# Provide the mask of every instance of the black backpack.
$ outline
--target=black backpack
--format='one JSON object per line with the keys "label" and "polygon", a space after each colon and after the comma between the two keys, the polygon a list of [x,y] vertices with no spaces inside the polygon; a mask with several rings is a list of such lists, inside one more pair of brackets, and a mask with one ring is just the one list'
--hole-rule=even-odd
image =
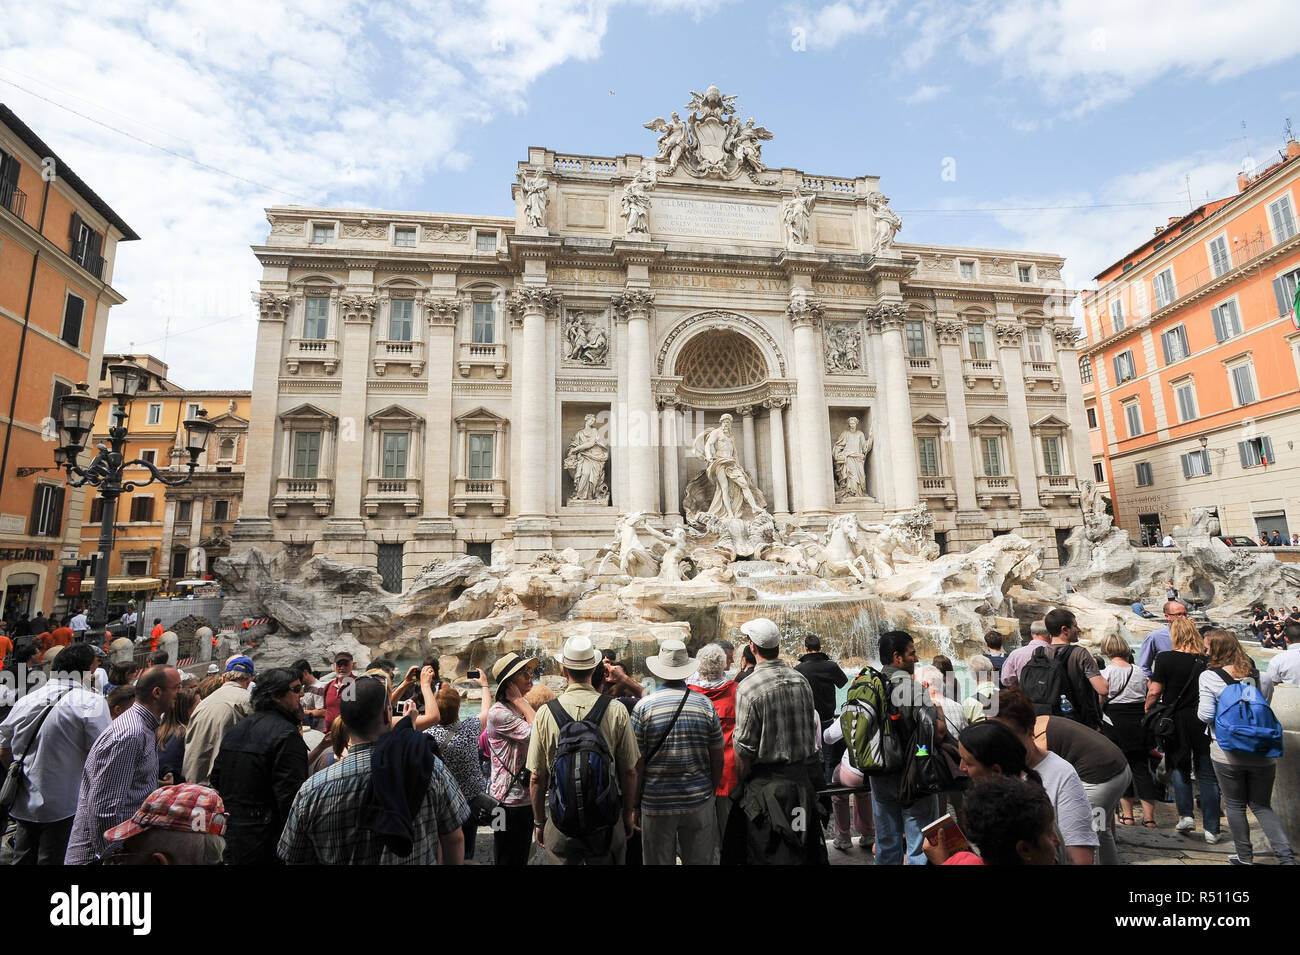
{"label": "black backpack", "polygon": [[558,830],[566,836],[586,839],[593,850],[611,841],[615,825],[621,824],[622,800],[615,781],[615,763],[599,726],[613,698],[603,695],[582,720],[574,720],[555,699],[546,704],[557,724],[558,738],[555,760],[550,769],[547,802],[549,818]]}
{"label": "black backpack", "polygon": [[[1095,729],[1101,725],[1099,698],[1086,678],[1080,687],[1071,680],[1068,662],[1074,651],[1079,648],[1068,644],[1049,658],[1046,647],[1037,647],[1028,663],[1022,668],[1019,678],[1020,687],[1032,703],[1038,715],[1060,716],[1074,720]],[[1068,712],[1062,706],[1063,695],[1071,706]]]}

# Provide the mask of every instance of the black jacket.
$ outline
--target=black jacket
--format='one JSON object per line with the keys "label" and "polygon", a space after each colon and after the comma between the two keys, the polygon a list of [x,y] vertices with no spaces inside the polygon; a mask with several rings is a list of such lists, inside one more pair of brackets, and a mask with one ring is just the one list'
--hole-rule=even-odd
{"label": "black jacket", "polygon": [[794,669],[807,679],[812,689],[815,709],[824,727],[833,717],[836,709],[835,702],[836,689],[843,686],[848,682],[848,678],[839,665],[830,660],[825,653],[817,652],[803,655]]}
{"label": "black jacket", "polygon": [[297,720],[279,707],[260,711],[234,725],[223,737],[211,774],[210,785],[220,794],[228,815],[224,861],[228,865],[256,865],[279,864],[276,848],[295,796],[307,776],[308,750],[301,737]]}

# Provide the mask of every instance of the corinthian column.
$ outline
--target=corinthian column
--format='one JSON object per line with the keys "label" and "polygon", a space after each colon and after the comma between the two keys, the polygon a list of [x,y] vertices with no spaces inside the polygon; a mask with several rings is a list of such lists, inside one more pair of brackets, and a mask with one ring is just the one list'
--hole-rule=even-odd
{"label": "corinthian column", "polygon": [[737,408],[736,413],[741,416],[743,445],[742,452],[743,464],[750,477],[751,481],[758,483],[755,430],[752,406],[746,405]]}
{"label": "corinthian column", "polygon": [[1011,450],[1015,471],[1021,511],[1037,512],[1040,507],[1037,482],[1038,473],[1027,403],[1021,345],[1024,326],[1016,322],[1011,314],[1003,314],[1003,303],[999,302],[999,321],[996,325],[995,332],[1007,395]]}
{"label": "corinthian column", "polygon": [[522,460],[514,470],[518,477],[518,487],[511,490],[517,504],[518,518],[545,518],[548,474],[546,468],[546,447],[548,398],[546,394],[546,313],[558,304],[558,297],[549,287],[536,285],[521,285],[516,287],[508,305],[514,311],[523,315],[523,352],[515,357],[520,368],[522,413],[520,447]]}
{"label": "corinthian column", "polygon": [[893,479],[895,507],[900,510],[913,507],[918,501],[916,453],[912,429],[912,417],[903,334],[905,311],[900,304],[886,303],[868,310],[867,321],[880,327],[882,342],[881,380],[888,397],[889,411],[886,423],[889,436],[890,467]]}
{"label": "corinthian column", "polygon": [[[231,533],[233,538],[256,539],[271,536],[269,505],[276,481],[274,448],[281,355],[285,344],[285,327],[291,312],[292,302],[288,294],[265,292],[258,296],[260,316],[257,339],[248,441],[246,446],[244,491],[238,519]],[[282,454],[288,455],[290,436],[284,429]]]}
{"label": "corinthian column", "polygon": [[664,501],[663,502],[663,515],[679,515],[681,511],[681,496],[678,475],[678,449],[680,441],[676,398],[660,398],[661,434],[660,455]]}
{"label": "corinthian column", "polygon": [[824,308],[819,301],[805,296],[795,296],[786,309],[794,331],[795,369],[798,392],[796,402],[800,445],[799,466],[802,514],[829,515],[834,497],[830,473],[831,453],[829,422],[823,380],[823,357],[816,332]]}
{"label": "corinthian column", "polygon": [[970,464],[972,460],[968,417],[962,369],[962,346],[965,334],[965,325],[953,314],[945,315],[941,312],[935,328],[940,346],[940,354],[952,446],[947,465],[954,481],[959,512],[978,512],[974,474]]}
{"label": "corinthian column", "polygon": [[787,484],[787,474],[783,414],[782,409],[788,404],[788,399],[781,397],[775,397],[764,400],[763,404],[769,411],[769,424],[772,472],[772,506],[774,515],[788,515],[789,511]]}
{"label": "corinthian column", "polygon": [[626,322],[628,331],[627,426],[623,439],[627,450],[632,478],[627,510],[658,514],[655,452],[652,440],[655,405],[651,387],[649,317],[655,294],[647,290],[629,287],[620,295],[614,296],[613,303],[619,318]]}

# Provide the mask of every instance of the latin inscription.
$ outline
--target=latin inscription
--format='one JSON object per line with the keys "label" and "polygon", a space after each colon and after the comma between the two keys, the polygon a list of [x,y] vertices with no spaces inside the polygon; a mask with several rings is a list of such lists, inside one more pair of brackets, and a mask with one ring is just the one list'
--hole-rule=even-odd
{"label": "latin inscription", "polygon": [[654,273],[651,277],[651,287],[694,289],[711,289],[784,293],[788,287],[783,280],[713,275]]}
{"label": "latin inscription", "polygon": [[651,234],[668,234],[767,241],[779,241],[778,210],[774,207],[747,203],[667,197],[655,197],[651,205]]}

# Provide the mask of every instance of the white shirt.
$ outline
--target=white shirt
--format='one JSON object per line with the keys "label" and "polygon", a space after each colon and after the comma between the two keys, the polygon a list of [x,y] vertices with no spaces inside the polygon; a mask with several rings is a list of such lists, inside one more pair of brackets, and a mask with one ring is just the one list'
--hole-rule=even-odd
{"label": "white shirt", "polygon": [[1048,752],[1047,757],[1034,768],[1042,779],[1044,788],[1055,811],[1057,824],[1065,846],[1088,847],[1098,847],[1099,840],[1093,825],[1092,812],[1085,790],[1077,772],[1069,762],[1054,753]]}
{"label": "white shirt", "polygon": [[74,631],[84,631],[88,629],[88,622],[86,614],[80,613],[72,618],[67,626]]}
{"label": "white shirt", "polygon": [[1261,677],[1261,690],[1266,696],[1271,694],[1272,687],[1281,684],[1300,685],[1300,644],[1290,644],[1286,650],[1273,657],[1268,666],[1267,670]]}
{"label": "white shirt", "polygon": [[1171,535],[1166,535],[1163,540],[1161,546],[1167,548],[1171,548],[1175,546],[1175,541]]}
{"label": "white shirt", "polygon": [[[39,823],[57,822],[75,816],[81,778],[87,756],[95,741],[111,721],[105,697],[89,690],[74,680],[51,680],[42,687],[22,697],[0,727],[0,749],[9,749],[15,758],[31,750],[23,765],[27,783],[21,786],[11,814],[17,819]],[[46,705],[61,696],[42,726],[35,746],[31,746],[32,727]]]}

